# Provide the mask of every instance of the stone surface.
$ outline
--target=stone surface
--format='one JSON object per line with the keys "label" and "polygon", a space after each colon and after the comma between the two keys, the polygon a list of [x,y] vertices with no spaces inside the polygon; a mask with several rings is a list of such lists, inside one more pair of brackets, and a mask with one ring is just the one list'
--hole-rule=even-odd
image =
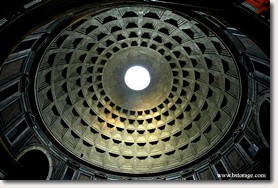
{"label": "stone surface", "polygon": [[[226,45],[207,27],[188,16],[183,17],[168,10],[140,6],[116,8],[97,14],[85,16],[69,26],[55,38],[46,51],[38,68],[36,84],[36,101],[41,116],[47,128],[60,144],[77,157],[98,167],[114,171],[135,174],[161,172],[179,167],[198,159],[216,146],[230,128],[237,113],[241,97],[241,80],[235,60]],[[125,71],[134,64],[147,67],[153,80],[147,89],[137,92],[130,90],[123,81]]]}

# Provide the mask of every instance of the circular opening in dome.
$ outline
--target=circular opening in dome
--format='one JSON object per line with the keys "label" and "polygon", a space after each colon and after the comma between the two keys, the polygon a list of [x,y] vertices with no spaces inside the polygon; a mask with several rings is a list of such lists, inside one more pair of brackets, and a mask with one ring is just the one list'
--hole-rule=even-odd
{"label": "circular opening in dome", "polygon": [[150,83],[151,79],[150,75],[147,69],[141,66],[132,66],[134,67],[130,67],[125,74],[125,75],[124,79],[126,84],[129,88],[133,90],[137,90],[137,91],[145,89]]}

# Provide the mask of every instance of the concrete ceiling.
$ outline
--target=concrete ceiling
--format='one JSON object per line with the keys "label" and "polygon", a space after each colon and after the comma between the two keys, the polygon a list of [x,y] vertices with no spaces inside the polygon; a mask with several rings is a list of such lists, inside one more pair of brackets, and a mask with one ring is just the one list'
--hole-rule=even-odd
{"label": "concrete ceiling", "polygon": [[[96,166],[118,172],[137,174],[159,172],[177,168],[198,159],[218,144],[231,127],[238,110],[241,98],[241,81],[238,68],[234,59],[228,48],[215,33],[201,23],[189,16],[182,16],[168,10],[141,6],[129,6],[110,9],[95,15],[91,14],[83,17],[71,24],[54,39],[43,56],[37,71],[36,90],[36,100],[38,109],[47,129],[62,146],[79,158]],[[151,75],[151,83],[147,88],[141,91],[135,91],[128,88],[124,82],[124,75],[127,69],[134,65],[139,65],[145,67]]]}

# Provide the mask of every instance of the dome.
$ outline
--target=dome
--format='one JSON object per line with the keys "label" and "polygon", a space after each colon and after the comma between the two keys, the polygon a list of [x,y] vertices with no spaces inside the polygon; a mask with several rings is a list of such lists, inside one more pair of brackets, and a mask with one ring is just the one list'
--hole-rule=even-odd
{"label": "dome", "polygon": [[[262,4],[263,8],[255,9],[249,1],[230,0],[224,3],[208,3],[199,0],[180,2],[175,0],[155,1],[140,1],[116,0],[112,2],[104,0],[96,2],[84,0],[72,1],[34,1],[23,1],[15,5],[10,3],[0,8],[0,49],[0,179],[13,180],[32,179],[61,180],[203,180],[270,179],[270,145],[271,141],[270,100],[269,6]],[[256,175],[256,177],[239,176],[243,175]]]}
{"label": "dome", "polygon": [[[71,153],[83,160],[96,166],[118,172],[135,174],[154,173],[170,170],[192,162],[205,154],[215,147],[230,129],[237,114],[241,98],[241,80],[238,67],[230,50],[215,33],[201,23],[187,15],[181,15],[165,9],[140,6],[114,8],[97,14],[90,14],[81,18],[64,29],[49,45],[42,58],[37,73],[36,86],[36,100],[39,111],[47,129],[56,140]],[[131,90],[125,81],[125,77],[133,67],[145,70],[141,75],[149,73],[151,80],[147,88],[139,90]]]}

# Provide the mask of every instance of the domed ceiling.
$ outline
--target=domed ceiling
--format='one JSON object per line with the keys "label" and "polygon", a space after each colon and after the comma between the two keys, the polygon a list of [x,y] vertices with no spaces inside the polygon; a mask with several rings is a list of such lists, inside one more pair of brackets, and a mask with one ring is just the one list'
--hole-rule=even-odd
{"label": "domed ceiling", "polygon": [[[165,171],[180,167],[196,160],[205,155],[220,142],[231,127],[237,114],[241,98],[241,82],[238,67],[230,51],[217,35],[203,24],[189,16],[181,15],[169,10],[140,6],[131,6],[109,9],[97,14],[86,15],[73,23],[56,36],[45,52],[38,67],[35,87],[37,107],[47,129],[60,145],[82,160],[95,166],[116,172],[134,174],[145,174]],[[150,83],[145,89],[139,90],[130,89],[124,79],[127,70],[134,66],[142,66],[150,73]]]}

